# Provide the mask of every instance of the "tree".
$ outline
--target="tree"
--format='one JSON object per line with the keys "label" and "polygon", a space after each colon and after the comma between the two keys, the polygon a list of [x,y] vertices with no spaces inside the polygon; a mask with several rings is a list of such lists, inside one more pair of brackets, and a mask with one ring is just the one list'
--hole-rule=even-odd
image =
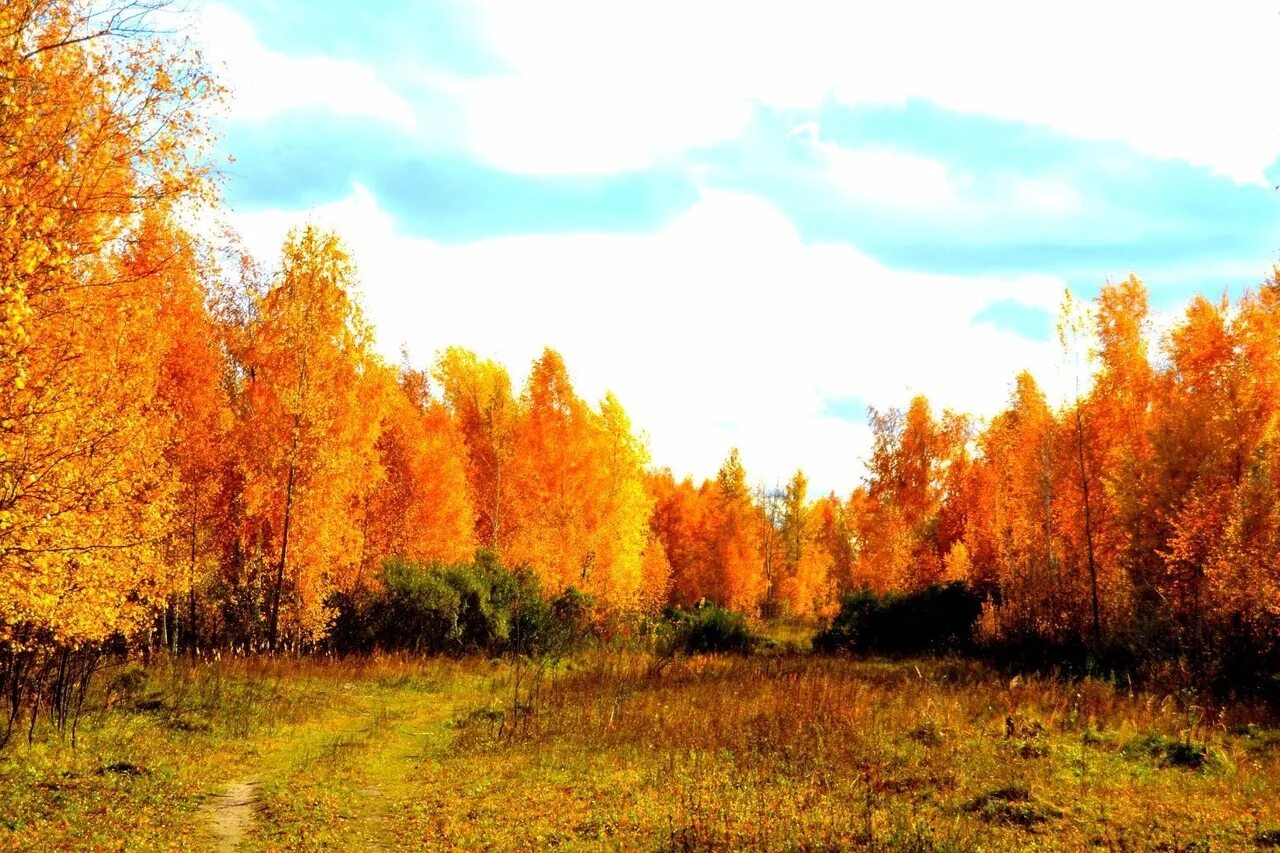
{"label": "tree", "polygon": [[479,360],[473,352],[451,346],[438,359],[433,375],[442,390],[444,401],[465,443],[468,458],[467,477],[475,517],[476,537],[482,546],[502,558],[517,530],[510,504],[510,470],[515,454],[515,432],[518,413],[507,371],[495,362]]}
{"label": "tree", "polygon": [[753,520],[758,510],[753,504],[738,451],[735,447],[722,465],[710,489],[710,503],[708,516],[714,584],[712,598],[725,607],[743,612],[753,612],[764,600],[768,584],[761,558],[759,527]]}
{"label": "tree", "polygon": [[425,374],[405,366],[396,377],[390,369],[380,365],[371,372],[371,380],[376,383],[383,400],[378,409],[383,412],[377,443],[379,459],[375,477],[367,491],[361,515],[364,531],[360,564],[353,587],[372,577],[381,560],[392,555],[423,563],[459,563],[470,557],[476,548],[474,515],[468,491],[464,438],[443,404],[430,396]]}
{"label": "tree", "polygon": [[288,585],[290,635],[300,640],[312,639],[323,632],[327,619],[324,602],[331,590],[348,586],[357,569],[359,530],[354,511],[362,494],[364,472],[377,463],[376,442],[381,413],[362,404],[370,365],[369,331],[349,295],[355,268],[337,237],[309,226],[290,232],[282,249],[282,268],[257,308],[240,361],[246,379],[241,402],[241,463],[246,472],[247,550],[269,567],[266,640],[275,649],[280,638],[280,613]]}
{"label": "tree", "polygon": [[223,490],[233,419],[228,386],[228,363],[221,345],[222,333],[208,308],[209,278],[218,270],[207,249],[152,213],[141,222],[137,239],[125,260],[128,278],[141,281],[154,276],[161,299],[152,344],[160,353],[157,396],[174,416],[174,431],[166,455],[178,482],[177,501],[166,556],[171,565],[186,567],[173,581],[174,592],[163,615],[162,640],[175,650],[179,643],[177,596],[186,592],[185,642],[194,655],[198,637],[197,589],[213,572],[226,500]]}
{"label": "tree", "polygon": [[575,395],[561,356],[548,349],[535,364],[522,398],[516,428],[511,484],[512,507],[520,522],[510,545],[511,560],[534,567],[548,589],[557,592],[571,586],[591,594],[601,605],[627,611],[638,606],[642,583],[642,559],[648,539],[648,520],[653,503],[644,489],[643,472],[648,452],[633,434],[626,413],[613,395],[607,394],[597,413]]}
{"label": "tree", "polygon": [[688,477],[677,483],[668,469],[648,475],[645,485],[655,505],[649,522],[652,538],[661,548],[670,568],[670,583],[669,598],[672,603],[690,607],[704,597],[715,596],[714,568],[708,529],[710,487],[706,484],[699,490]]}
{"label": "tree", "polygon": [[1258,664],[1267,665],[1261,653],[1276,651],[1277,626],[1280,622],[1280,445],[1277,426],[1280,421],[1280,291],[1277,287],[1277,273],[1273,270],[1271,278],[1255,293],[1248,293],[1241,299],[1231,327],[1237,419],[1231,428],[1241,437],[1241,468],[1227,512],[1225,525],[1205,568],[1205,593],[1220,631],[1234,633]]}
{"label": "tree", "polygon": [[934,420],[926,397],[916,396],[905,413],[896,409],[869,413],[874,443],[869,463],[865,503],[860,510],[861,571],[876,590],[921,588],[937,581],[943,573],[943,558],[951,544],[940,535],[945,500],[948,494],[948,471],[964,462],[964,447],[968,434],[968,419],[945,411],[941,420]]}
{"label": "tree", "polygon": [[1068,289],[1060,312],[1057,329],[1060,343],[1067,358],[1074,361],[1074,396],[1070,408],[1070,417],[1080,493],[1080,527],[1084,534],[1087,567],[1089,578],[1092,639],[1096,647],[1102,645],[1102,634],[1098,582],[1098,571],[1094,545],[1094,502],[1090,496],[1098,491],[1093,485],[1094,477],[1088,438],[1090,431],[1086,429],[1086,409],[1081,390],[1081,363],[1089,353],[1082,353],[1089,318],[1082,306],[1075,302]]}
{"label": "tree", "polygon": [[854,589],[854,570],[856,555],[854,545],[854,531],[850,519],[850,507],[833,493],[819,499],[810,512],[810,517],[816,528],[814,535],[815,546],[822,552],[828,562],[827,572],[829,601],[821,609],[830,610],[838,605],[839,600]]}
{"label": "tree", "polygon": [[138,265],[152,239],[147,228],[167,222],[176,204],[195,208],[212,196],[201,148],[210,138],[200,105],[220,94],[192,50],[144,33],[145,21],[129,14],[136,6],[50,0],[17,0],[0,7],[0,120],[5,143],[0,149],[0,592],[0,683],[16,698],[24,687],[19,670],[38,653],[91,649],[110,636],[131,634],[149,621],[155,604],[168,596],[174,582],[163,562],[163,544],[170,529],[176,488],[168,453],[175,426],[173,412],[160,395],[161,364],[170,327],[163,313],[166,266],[187,262],[161,253]]}
{"label": "tree", "polygon": [[1139,619],[1146,619],[1159,605],[1157,580],[1161,572],[1154,551],[1163,537],[1155,508],[1148,503],[1153,493],[1149,486],[1150,434],[1154,372],[1148,355],[1149,311],[1146,288],[1134,275],[1121,282],[1104,285],[1095,302],[1095,315],[1099,365],[1089,400],[1100,447],[1099,465],[1104,473],[1105,512],[1100,520],[1097,545],[1099,569],[1105,573],[1109,562],[1115,561],[1132,586]]}
{"label": "tree", "polygon": [[829,610],[835,605],[839,556],[849,543],[840,544],[840,535],[833,528],[836,524],[835,509],[828,504],[812,507],[807,500],[808,481],[802,470],[797,470],[781,494],[782,511],[778,526],[782,546],[784,567],[781,582],[781,595],[792,614],[810,616]]}
{"label": "tree", "polygon": [[762,610],[767,617],[779,616],[786,603],[783,598],[788,566],[782,529],[785,510],[785,493],[777,487],[769,489],[762,483],[755,489],[753,497],[758,510],[756,514],[761,566],[765,584],[765,590]]}
{"label": "tree", "polygon": [[[0,127],[5,128],[5,147],[0,156],[0,355],[0,381],[22,385],[43,366],[31,362],[36,326],[50,317],[48,302],[71,289],[85,285],[89,271],[106,272],[99,264],[103,247],[129,235],[135,213],[165,208],[180,198],[187,204],[211,198],[207,166],[198,159],[211,136],[200,105],[222,96],[190,47],[149,36],[147,28],[149,4],[83,2],[79,0],[12,0],[0,12],[0,65],[5,81],[0,92]],[[93,284],[109,288],[114,282],[109,275]]]}
{"label": "tree", "polygon": [[555,593],[572,585],[582,590],[599,578],[586,506],[593,489],[591,422],[588,407],[574,393],[561,357],[548,349],[534,365],[521,400],[520,415],[515,428],[515,450],[512,471],[512,506],[520,522],[510,544],[510,558],[514,563],[531,565],[541,576],[546,587]]}
{"label": "tree", "polygon": [[1000,620],[1004,629],[1026,634],[1060,637],[1064,590],[1061,558],[1055,526],[1055,503],[1058,472],[1055,451],[1056,423],[1045,397],[1029,373],[1023,372],[1017,377],[1008,408],[994,419],[980,439],[982,458],[980,476],[984,482],[976,492],[982,502],[972,511],[974,539],[980,544],[974,550],[993,562],[985,575],[993,580],[1001,594]]}
{"label": "tree", "polygon": [[588,523],[593,541],[592,548],[598,573],[594,583],[586,586],[603,603],[623,609],[632,609],[665,596],[670,569],[660,543],[651,542],[649,523],[655,504],[645,488],[644,470],[649,461],[648,449],[634,433],[630,420],[616,397],[609,391],[601,403],[595,421],[596,467],[601,482],[588,494]]}

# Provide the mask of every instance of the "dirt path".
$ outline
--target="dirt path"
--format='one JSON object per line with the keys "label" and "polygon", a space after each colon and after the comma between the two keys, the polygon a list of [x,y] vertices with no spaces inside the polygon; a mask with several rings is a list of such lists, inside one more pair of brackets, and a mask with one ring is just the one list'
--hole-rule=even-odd
{"label": "dirt path", "polygon": [[469,677],[452,680],[445,688],[358,683],[319,716],[263,745],[248,769],[241,769],[239,779],[224,786],[204,801],[205,836],[217,851],[273,849],[330,849],[384,851],[421,848],[425,767],[438,760],[454,737],[451,721],[460,710],[485,700],[489,693],[486,679]]}
{"label": "dirt path", "polygon": [[211,833],[218,851],[228,853],[235,850],[251,826],[254,818],[253,811],[257,796],[258,781],[240,781],[227,784],[223,790],[212,796],[206,807]]}

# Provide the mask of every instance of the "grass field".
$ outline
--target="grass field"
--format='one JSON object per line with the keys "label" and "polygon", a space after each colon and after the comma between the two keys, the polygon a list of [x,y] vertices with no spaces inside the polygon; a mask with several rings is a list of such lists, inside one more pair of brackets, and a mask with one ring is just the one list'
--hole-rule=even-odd
{"label": "grass field", "polygon": [[591,849],[1224,850],[1280,846],[1280,736],[1262,710],[1245,706],[1203,707],[1183,696],[1134,691],[1102,682],[1001,677],[974,663],[861,661],[790,654],[660,660],[632,651],[595,651],[546,670],[488,660],[239,660],[118,667],[102,673],[79,729],[76,749],[40,727],[0,756],[0,848],[41,850],[192,849]]}

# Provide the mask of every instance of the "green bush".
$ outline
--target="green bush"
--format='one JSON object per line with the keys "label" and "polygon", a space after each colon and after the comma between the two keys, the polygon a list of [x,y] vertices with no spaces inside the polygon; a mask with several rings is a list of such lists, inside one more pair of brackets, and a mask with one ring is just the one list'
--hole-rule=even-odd
{"label": "green bush", "polygon": [[1148,757],[1167,767],[1178,767],[1191,770],[1200,770],[1216,763],[1214,756],[1209,750],[1207,744],[1196,744],[1187,739],[1174,738],[1153,732],[1130,740],[1122,749],[1122,753],[1129,757]]}
{"label": "green bush", "polygon": [[730,652],[746,653],[753,649],[759,640],[752,634],[743,615],[711,603],[703,603],[691,609],[672,608],[665,612],[663,624],[659,634],[660,651],[665,654],[688,654]]}
{"label": "green bush", "polygon": [[470,578],[456,567],[428,569],[397,559],[386,561],[383,570],[385,597],[377,606],[381,613],[379,639],[382,645],[422,652],[456,651],[464,646],[464,618],[477,604],[474,590],[468,589]]}
{"label": "green bush", "polygon": [[829,626],[814,638],[814,648],[823,651],[848,651],[861,653],[909,654],[942,652],[967,649],[972,645],[975,628],[982,606],[981,598],[964,583],[954,582],[944,585],[933,585],[915,592],[899,594],[891,593],[881,597],[865,590],[851,594],[844,599],[840,610]]}
{"label": "green bush", "polygon": [[550,602],[543,595],[536,577],[526,569],[506,570],[489,553],[481,551],[473,563],[457,565],[421,565],[395,557],[384,562],[380,587],[339,594],[331,602],[338,612],[328,638],[336,651],[365,653],[375,649],[404,650],[428,654],[517,654],[529,656],[561,656],[584,642],[590,633],[591,598],[570,587]]}

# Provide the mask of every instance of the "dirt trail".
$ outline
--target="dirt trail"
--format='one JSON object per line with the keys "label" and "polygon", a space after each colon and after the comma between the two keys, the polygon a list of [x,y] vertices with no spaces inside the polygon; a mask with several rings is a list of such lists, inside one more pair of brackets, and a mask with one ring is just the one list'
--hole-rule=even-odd
{"label": "dirt trail", "polygon": [[[420,810],[423,788],[420,765],[441,755],[454,736],[450,722],[459,709],[487,697],[487,682],[477,679],[453,684],[451,692],[373,685],[345,696],[343,702],[256,755],[252,781],[232,781],[206,800],[204,808],[206,836],[217,851],[260,849],[285,839],[303,838],[330,849],[385,851],[417,848],[421,845]],[[259,821],[259,814],[271,814],[270,822]]]}
{"label": "dirt trail", "polygon": [[217,850],[223,853],[234,851],[246,834],[253,821],[253,810],[257,797],[258,781],[241,781],[228,784],[218,793],[212,796],[206,807],[211,831]]}

